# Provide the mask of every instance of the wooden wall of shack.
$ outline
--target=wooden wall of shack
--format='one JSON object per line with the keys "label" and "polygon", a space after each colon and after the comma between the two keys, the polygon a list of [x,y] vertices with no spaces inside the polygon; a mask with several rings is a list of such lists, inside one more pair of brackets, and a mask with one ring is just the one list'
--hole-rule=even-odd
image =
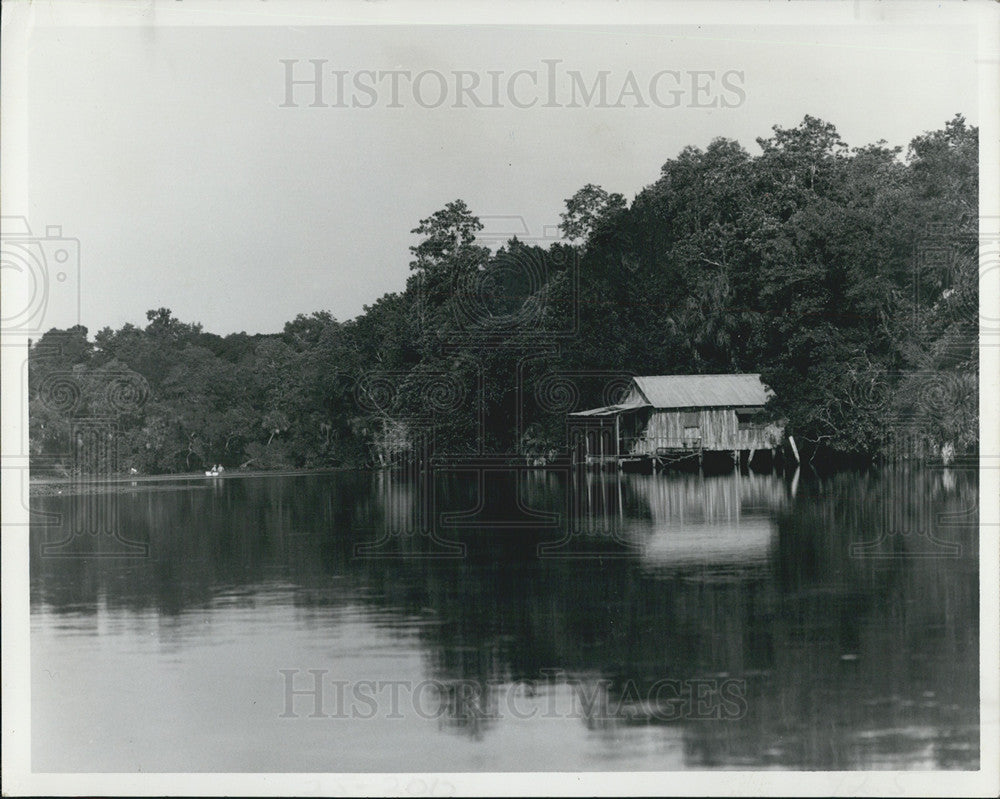
{"label": "wooden wall of shack", "polygon": [[650,456],[656,454],[657,449],[705,451],[743,451],[769,449],[781,446],[784,435],[781,425],[762,421],[760,408],[710,408],[678,410],[658,410],[647,407],[613,414],[574,418],[570,425],[570,445],[573,462],[624,457]]}
{"label": "wooden wall of shack", "polygon": [[759,418],[750,419],[751,409],[740,409],[745,420],[741,421],[736,408],[712,408],[708,409],[667,410],[646,409],[632,414],[640,418],[630,423],[622,421],[622,453],[631,455],[654,454],[657,448],[681,449],[686,448],[714,451],[765,449],[780,446],[783,432],[779,426],[762,422]]}

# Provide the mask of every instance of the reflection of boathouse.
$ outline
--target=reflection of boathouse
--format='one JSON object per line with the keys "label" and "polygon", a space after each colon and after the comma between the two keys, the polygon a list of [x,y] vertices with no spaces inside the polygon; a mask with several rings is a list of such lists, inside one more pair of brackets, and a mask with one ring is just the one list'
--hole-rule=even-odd
{"label": "reflection of boathouse", "polygon": [[759,374],[634,377],[626,397],[618,404],[569,414],[569,439],[573,464],[610,464],[647,460],[662,464],[710,452],[745,453],[750,460],[758,450],[773,450],[781,444],[783,432],[780,424],[764,421],[764,406],[772,393],[762,382]]}

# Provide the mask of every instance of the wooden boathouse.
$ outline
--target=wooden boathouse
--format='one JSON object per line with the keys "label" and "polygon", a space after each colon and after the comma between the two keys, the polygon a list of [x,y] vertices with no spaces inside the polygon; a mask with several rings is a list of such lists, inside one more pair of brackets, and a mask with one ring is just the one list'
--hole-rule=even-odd
{"label": "wooden boathouse", "polygon": [[782,445],[784,433],[782,424],[764,421],[764,406],[773,393],[762,381],[759,374],[727,374],[721,375],[648,376],[634,377],[625,398],[619,404],[571,413],[568,417],[568,436],[572,464],[621,465],[631,461],[651,461],[655,468],[697,457],[700,464],[706,453],[727,453],[737,460],[745,453],[748,463],[760,450],[775,450]]}

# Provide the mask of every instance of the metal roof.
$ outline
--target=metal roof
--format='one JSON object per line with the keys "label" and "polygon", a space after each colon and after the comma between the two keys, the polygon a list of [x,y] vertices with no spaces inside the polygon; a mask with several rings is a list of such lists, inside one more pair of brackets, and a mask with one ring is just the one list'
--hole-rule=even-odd
{"label": "metal roof", "polygon": [[657,409],[751,406],[763,406],[773,392],[764,385],[759,374],[724,374],[720,375],[689,375],[643,376],[633,378],[635,383],[648,404]]}
{"label": "metal roof", "polygon": [[663,409],[729,407],[746,414],[764,405],[773,392],[763,384],[759,374],[725,374],[721,375],[675,375],[634,377],[633,390],[623,403],[571,413],[572,417],[594,417],[613,416],[619,413],[643,407]]}
{"label": "metal roof", "polygon": [[624,402],[619,404],[571,413],[568,416],[584,417],[607,416],[612,416],[618,413],[643,407],[648,407],[648,403],[644,401],[641,397],[636,397],[635,392]]}

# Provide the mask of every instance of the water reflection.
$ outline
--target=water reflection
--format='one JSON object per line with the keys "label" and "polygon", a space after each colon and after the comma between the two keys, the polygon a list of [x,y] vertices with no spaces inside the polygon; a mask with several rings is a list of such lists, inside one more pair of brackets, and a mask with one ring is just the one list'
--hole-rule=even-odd
{"label": "water reflection", "polygon": [[[399,476],[361,473],[224,480],[152,492],[140,486],[115,494],[115,515],[132,539],[150,544],[149,559],[45,558],[40,549],[60,531],[33,530],[31,572],[36,756],[47,769],[156,767],[330,770],[329,747],[334,739],[344,770],[704,768],[976,768],[978,763],[978,623],[977,472],[913,468],[801,478],[793,497],[789,479],[776,475],[569,475],[498,468],[489,472]],[[420,697],[424,711],[323,726],[281,724],[280,668],[325,670],[344,679],[430,684]],[[71,719],[103,713],[125,728],[141,726],[177,699],[169,679],[203,669],[215,680],[180,680],[191,714],[155,723],[159,751],[110,754],[74,736]],[[122,668],[136,668],[168,688],[124,693],[107,675],[74,666],[91,644]],[[74,497],[38,497],[38,510],[73,515]],[[65,685],[56,691],[44,672],[63,665]],[[232,681],[230,702],[220,700],[219,680]],[[448,749],[446,740],[468,740],[474,749]]]}

